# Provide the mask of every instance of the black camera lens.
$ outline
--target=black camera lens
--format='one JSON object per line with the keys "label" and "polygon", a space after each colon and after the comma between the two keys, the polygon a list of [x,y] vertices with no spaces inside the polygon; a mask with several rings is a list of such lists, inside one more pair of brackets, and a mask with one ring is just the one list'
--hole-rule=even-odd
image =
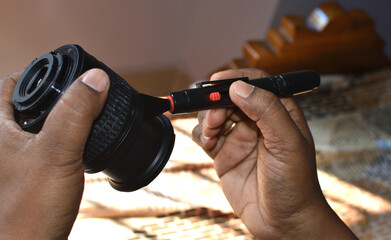
{"label": "black camera lens", "polygon": [[36,133],[40,131],[47,116],[66,89],[84,72],[93,68],[99,68],[105,71],[110,79],[110,90],[103,110],[93,125],[85,147],[83,162],[86,172],[93,173],[102,171],[109,176],[109,183],[116,189],[122,191],[134,191],[149,184],[162,170],[170,157],[174,144],[175,136],[170,122],[164,115],[152,116],[146,113],[148,104],[144,104],[143,94],[139,93],[118,75],[105,65],[86,52],[79,45],[65,45],[34,60],[26,69],[17,83],[13,95],[13,101],[15,112],[15,120],[25,131]]}

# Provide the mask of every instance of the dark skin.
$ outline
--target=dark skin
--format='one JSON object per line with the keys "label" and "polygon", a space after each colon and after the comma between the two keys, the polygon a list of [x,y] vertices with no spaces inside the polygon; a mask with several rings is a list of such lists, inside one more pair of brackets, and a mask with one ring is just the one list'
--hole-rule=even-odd
{"label": "dark skin", "polygon": [[[280,99],[271,93],[242,82],[235,82],[230,89],[230,97],[237,107],[229,109],[210,110],[199,114],[199,125],[193,129],[193,138],[214,161],[214,165],[221,182],[222,188],[234,211],[242,220],[251,233],[260,239],[356,239],[352,233],[328,205],[319,186],[316,171],[314,143],[303,113],[292,98]],[[231,70],[214,74],[212,80],[226,79],[247,76],[251,78],[258,78],[268,76],[264,71],[246,69],[244,70]]]}
{"label": "dark skin", "polygon": [[[78,79],[67,91],[49,115],[41,131],[37,134],[33,134],[23,131],[14,121],[12,104],[11,99],[13,90],[20,73],[12,74],[0,80],[0,183],[0,239],[67,239],[77,215],[84,187],[84,169],[82,163],[82,156],[84,147],[92,122],[99,114],[104,105],[109,87],[107,76],[102,70],[93,70]],[[91,84],[96,87],[97,91],[86,84]],[[84,77],[85,83],[80,81]]]}
{"label": "dark skin", "polygon": [[[292,99],[279,99],[272,94],[260,89],[252,88],[244,83],[234,83],[230,89],[230,95],[237,108],[215,110],[199,113],[199,124],[193,131],[193,138],[214,160],[216,171],[221,181],[222,188],[233,209],[255,237],[262,239],[355,239],[354,235],[329,207],[319,187],[316,172],[314,146],[311,135],[301,110]],[[0,239],[67,239],[78,212],[84,186],[84,172],[82,161],[84,146],[93,121],[99,114],[102,109],[108,93],[109,83],[107,76],[103,71],[94,69],[82,76],[69,88],[49,115],[41,131],[37,134],[25,133],[14,121],[11,96],[20,73],[10,75],[0,80],[0,182],[0,228]],[[257,70],[243,70],[216,73],[211,79],[220,79],[247,76],[254,78],[263,77],[265,73]],[[230,130],[233,122],[237,124]]]}

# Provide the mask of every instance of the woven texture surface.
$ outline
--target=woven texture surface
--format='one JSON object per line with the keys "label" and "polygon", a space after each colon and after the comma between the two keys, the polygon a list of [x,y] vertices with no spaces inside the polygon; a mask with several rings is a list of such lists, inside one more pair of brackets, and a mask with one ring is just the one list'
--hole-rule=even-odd
{"label": "woven texture surface", "polygon": [[[386,69],[361,76],[343,76],[341,81],[333,82],[318,92],[298,97],[297,100],[304,110],[316,143],[319,180],[323,191],[329,203],[337,213],[352,229],[360,239],[391,239],[391,69]],[[221,190],[218,179],[214,171],[212,161],[191,139],[191,131],[197,122],[196,118],[180,118],[172,121],[177,138],[172,156],[164,171],[147,187],[132,193],[117,192],[111,188],[102,174],[86,175],[86,186],[79,215],[69,239],[254,239],[242,223],[233,213]]]}

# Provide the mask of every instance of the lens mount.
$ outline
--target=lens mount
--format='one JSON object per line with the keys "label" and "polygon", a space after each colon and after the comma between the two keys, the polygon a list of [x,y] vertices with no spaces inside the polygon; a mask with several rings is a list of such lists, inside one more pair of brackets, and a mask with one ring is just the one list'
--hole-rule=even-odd
{"label": "lens mount", "polygon": [[175,136],[171,123],[165,116],[145,116],[145,104],[139,93],[123,79],[108,67],[86,52],[79,45],[65,45],[34,60],[26,69],[19,80],[13,93],[13,99],[15,120],[25,131],[36,133],[40,131],[47,116],[67,88],[83,73],[92,68],[99,68],[105,71],[110,79],[110,87],[104,108],[93,124],[84,149],[83,158],[83,165],[86,173],[91,173],[103,171],[110,178],[109,183],[116,189],[122,191],[134,191],[149,184],[162,170],[170,157],[174,144]]}
{"label": "lens mount", "polygon": [[72,81],[65,82],[64,79],[70,79],[63,76],[68,72],[66,67],[69,67],[68,58],[63,56],[61,53],[51,52],[33,61],[26,69],[17,83],[13,96],[13,103],[15,110],[15,117],[17,122],[24,130],[37,133],[40,130],[46,117],[51,110],[55,103]]}

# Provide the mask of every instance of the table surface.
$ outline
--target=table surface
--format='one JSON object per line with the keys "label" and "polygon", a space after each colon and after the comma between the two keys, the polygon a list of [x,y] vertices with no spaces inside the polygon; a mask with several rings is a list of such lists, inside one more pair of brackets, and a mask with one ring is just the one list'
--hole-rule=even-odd
{"label": "table surface", "polygon": [[[334,80],[320,88],[318,92],[296,97],[306,116],[316,144],[319,182],[328,202],[337,213],[361,239],[391,239],[391,69],[384,69],[361,76],[334,76]],[[104,174],[86,174],[86,185],[79,214],[69,239],[221,239],[253,239],[241,221],[235,216],[222,191],[211,160],[191,139],[191,130],[198,122],[192,115],[171,120],[176,134],[176,143],[170,159],[164,171],[148,186],[135,192],[125,193],[116,191],[110,187]],[[328,83],[329,76],[322,76]]]}

